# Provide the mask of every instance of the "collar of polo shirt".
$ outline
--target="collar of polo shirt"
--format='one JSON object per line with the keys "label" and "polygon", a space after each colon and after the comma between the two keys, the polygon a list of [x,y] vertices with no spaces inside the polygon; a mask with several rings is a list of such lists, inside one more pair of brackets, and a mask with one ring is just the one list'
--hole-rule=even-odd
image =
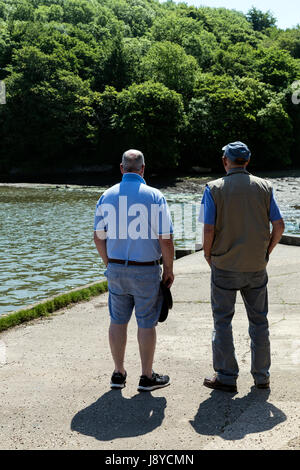
{"label": "collar of polo shirt", "polygon": [[242,173],[249,174],[249,173],[246,169],[245,167],[235,167],[237,168],[232,168],[228,170],[227,175],[233,174],[236,173]]}
{"label": "collar of polo shirt", "polygon": [[127,173],[123,174],[123,176],[122,181],[139,181],[144,184],[146,184],[145,180],[138,174],[133,172],[131,173]]}

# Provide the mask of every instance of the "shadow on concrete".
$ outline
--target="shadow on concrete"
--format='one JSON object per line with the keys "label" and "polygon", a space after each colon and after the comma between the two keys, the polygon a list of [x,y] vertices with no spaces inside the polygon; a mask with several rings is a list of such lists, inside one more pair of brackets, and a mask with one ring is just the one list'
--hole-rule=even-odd
{"label": "shadow on concrete", "polygon": [[132,437],[142,435],[149,433],[162,424],[164,417],[167,400],[163,397],[154,397],[149,393],[140,393],[128,399],[123,397],[121,390],[111,390],[103,395],[94,403],[77,413],[72,420],[71,425],[71,430],[94,438],[101,441],[108,441],[119,438]]}
{"label": "shadow on concrete", "polygon": [[[209,399],[201,403],[198,411],[194,419],[190,423],[196,432],[202,435],[213,436],[218,436],[226,440],[237,440],[242,439],[248,434],[264,432],[273,428],[287,419],[286,415],[279,409],[267,401],[270,394],[270,390],[259,390],[254,387],[252,387],[248,395],[241,398],[234,398],[235,395],[214,390],[212,391]],[[242,414],[243,418],[239,420]]]}

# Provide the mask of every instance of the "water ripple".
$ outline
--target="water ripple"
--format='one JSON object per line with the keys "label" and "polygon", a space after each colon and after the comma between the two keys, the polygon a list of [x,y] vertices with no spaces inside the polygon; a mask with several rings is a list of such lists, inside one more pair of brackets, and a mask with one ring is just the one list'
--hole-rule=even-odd
{"label": "water ripple", "polygon": [[[22,187],[0,186],[0,261],[1,265],[0,280],[0,313],[5,313],[41,300],[45,298],[84,284],[102,279],[105,267],[101,261],[93,243],[93,221],[96,202],[102,193],[102,188],[77,187],[71,188],[58,188],[54,185],[42,185],[34,187]],[[299,224],[300,217],[299,178],[295,177],[267,178],[272,181],[277,199],[285,218],[287,231],[300,234]],[[205,184],[199,184],[199,194],[179,193],[165,193],[169,204],[182,204],[192,202],[200,203]],[[194,230],[182,232],[180,217],[177,213],[175,239],[177,247],[193,247],[196,241]]]}

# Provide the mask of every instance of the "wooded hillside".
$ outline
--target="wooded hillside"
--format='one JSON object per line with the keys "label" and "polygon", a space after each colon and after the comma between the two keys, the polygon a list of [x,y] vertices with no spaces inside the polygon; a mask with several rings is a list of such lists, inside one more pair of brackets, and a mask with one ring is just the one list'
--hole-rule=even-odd
{"label": "wooded hillside", "polygon": [[152,169],[163,168],[219,167],[222,146],[233,140],[246,141],[253,153],[253,165],[257,168],[283,168],[300,165],[300,105],[292,104],[292,83],[300,79],[300,27],[284,31],[276,28],[276,19],[270,14],[253,9],[246,15],[232,10],[197,7],[152,0],[0,0],[0,79],[5,82],[7,93],[6,105],[0,105],[0,167],[2,174],[18,171],[40,171],[106,164],[117,165],[124,150],[128,148],[142,149]]}

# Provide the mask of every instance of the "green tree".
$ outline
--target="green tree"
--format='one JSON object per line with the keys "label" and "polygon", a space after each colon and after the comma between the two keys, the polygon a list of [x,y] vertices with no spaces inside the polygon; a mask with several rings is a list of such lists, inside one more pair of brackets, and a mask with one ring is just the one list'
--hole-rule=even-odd
{"label": "green tree", "polygon": [[116,16],[119,20],[123,21],[126,26],[126,36],[133,37],[139,37],[145,34],[151,26],[156,15],[156,10],[157,6],[155,2],[151,2],[143,0],[121,0],[115,1],[113,0],[108,2],[108,5],[112,10]]}
{"label": "green tree", "polygon": [[91,3],[86,0],[65,0],[64,5],[64,20],[75,25],[79,23],[89,23],[93,20],[95,15],[95,11]]}
{"label": "green tree", "polygon": [[200,7],[198,13],[202,20],[206,30],[214,34],[219,43],[224,44],[225,49],[230,44],[234,44],[240,42],[247,42],[253,45],[257,44],[258,40],[257,33],[253,29],[243,14],[234,10],[230,10],[223,8],[217,8]]}
{"label": "green tree", "polygon": [[267,49],[261,49],[257,51],[256,58],[256,68],[263,82],[270,84],[278,91],[285,89],[296,79],[300,78],[300,61],[296,60],[286,51],[275,48],[269,48]]}
{"label": "green tree", "polygon": [[300,59],[300,26],[299,26],[295,29],[289,29],[285,31],[280,31],[280,33],[276,35],[275,39],[277,43],[279,48],[288,51],[294,58],[299,59]]}
{"label": "green tree", "polygon": [[159,16],[156,18],[150,31],[151,35],[155,41],[167,41],[181,45],[182,45],[186,39],[192,35],[200,35],[203,30],[203,26],[201,22],[193,20],[193,18],[180,16],[177,14],[172,12],[166,16]]}
{"label": "green tree", "polygon": [[146,0],[0,0],[0,80],[5,80],[7,91],[7,105],[0,105],[0,160],[7,170],[12,167],[59,165],[75,166],[81,158],[86,162],[99,158],[117,162],[123,147],[138,145],[147,150],[155,166],[183,165],[219,166],[219,149],[230,139],[240,139],[249,143],[259,157],[253,161],[262,167],[270,165],[271,161],[279,167],[288,166],[292,155],[292,163],[299,166],[299,107],[291,103],[291,86],[294,81],[300,80],[300,26],[284,31],[276,27],[276,21],[272,14],[252,8],[248,14],[229,9],[190,6],[183,2]]}
{"label": "green tree", "polygon": [[1,25],[0,23],[0,80],[5,78],[6,73],[4,69],[5,67],[9,62],[11,58],[12,48],[11,40],[7,26],[6,27],[6,24]]}
{"label": "green tree", "polygon": [[181,96],[174,91],[169,89],[162,84],[149,81],[138,85],[133,85],[119,94],[118,101],[118,116],[115,121],[115,127],[122,136],[122,148],[141,148],[148,157],[148,166],[152,168],[167,167],[171,168],[177,165],[179,158],[179,154],[178,135],[181,129],[185,124],[184,110]]}
{"label": "green tree", "polygon": [[49,6],[45,5],[40,5],[34,12],[34,20],[36,21],[47,22],[56,21],[60,22],[62,21],[64,16],[64,12],[63,8],[59,5],[53,5]]}
{"label": "green tree", "polygon": [[0,1],[0,18],[4,20],[6,19],[6,5],[4,1]]}
{"label": "green tree", "polygon": [[282,101],[282,96],[276,96],[267,105],[267,106],[259,111],[257,117],[257,132],[253,144],[253,148],[264,160],[263,167],[280,168],[285,167],[291,163],[291,150],[293,142],[293,130],[292,121],[285,110]]}
{"label": "green tree", "polygon": [[18,2],[14,3],[12,3],[13,9],[11,13],[10,12],[10,17],[14,20],[28,21],[32,21],[34,18],[34,8],[32,4],[28,1],[24,0],[19,0]]}
{"label": "green tree", "polygon": [[147,53],[151,46],[151,40],[145,37],[139,38],[125,38],[123,44],[124,70],[124,87],[127,87],[134,83],[138,83],[142,81],[143,73],[142,59]]}
{"label": "green tree", "polygon": [[277,22],[276,18],[274,17],[270,11],[266,12],[265,13],[258,9],[254,7],[252,7],[248,12],[246,17],[249,22],[252,26],[255,31],[264,31],[267,29],[275,26]]}
{"label": "green tree", "polygon": [[216,58],[217,51],[219,50],[219,45],[213,33],[204,30],[199,34],[192,33],[184,39],[182,44],[187,54],[192,56],[197,59],[198,64],[202,70],[209,70],[215,62]]}
{"label": "green tree", "polygon": [[56,168],[58,163],[67,162],[71,155],[73,163],[89,149],[93,140],[93,129],[91,125],[92,109],[91,105],[93,98],[88,81],[84,81],[70,71],[56,68],[59,62],[56,57],[48,56],[31,46],[23,49],[14,54],[14,59],[18,65],[6,80],[7,98],[7,104],[1,112],[3,147],[5,160],[10,159],[21,168],[27,169],[31,168],[40,169],[47,167]]}
{"label": "green tree", "polygon": [[225,50],[222,48],[217,49],[215,55],[215,61],[211,67],[210,71],[218,75],[228,74],[233,77],[238,76],[243,77],[247,76],[256,77],[259,72],[256,67],[256,49],[251,45],[247,43],[236,43],[228,46]]}
{"label": "green tree", "polygon": [[117,164],[120,158],[120,154],[122,150],[121,132],[117,129],[115,123],[119,120],[118,111],[118,93],[114,87],[107,86],[102,93],[96,92],[95,91],[92,104],[93,112],[93,125],[95,129],[95,138],[97,161],[99,158],[101,162],[112,164]]}
{"label": "green tree", "polygon": [[283,95],[278,95],[263,83],[251,78],[232,78],[228,76],[217,77],[205,73],[199,83],[195,98],[191,100],[187,114],[188,123],[182,141],[182,151],[185,156],[185,163],[190,166],[197,165],[218,168],[221,149],[227,142],[239,140],[247,142],[258,157],[254,160],[254,166],[262,168],[266,165],[271,165],[276,167],[285,166],[290,163],[290,152],[292,141],[292,126],[291,121],[285,109]]}
{"label": "green tree", "polygon": [[128,83],[127,74],[126,76],[127,68],[126,59],[124,49],[124,40],[120,34],[111,42],[109,54],[105,61],[104,76],[104,84],[106,85],[115,87],[119,91],[123,89]]}
{"label": "green tree", "polygon": [[196,80],[196,75],[199,67],[195,58],[186,54],[185,50],[179,45],[167,41],[165,42],[158,42],[153,44],[142,61],[142,67],[145,79],[149,79],[162,83],[169,88],[178,92],[184,95],[189,95],[192,93]]}

